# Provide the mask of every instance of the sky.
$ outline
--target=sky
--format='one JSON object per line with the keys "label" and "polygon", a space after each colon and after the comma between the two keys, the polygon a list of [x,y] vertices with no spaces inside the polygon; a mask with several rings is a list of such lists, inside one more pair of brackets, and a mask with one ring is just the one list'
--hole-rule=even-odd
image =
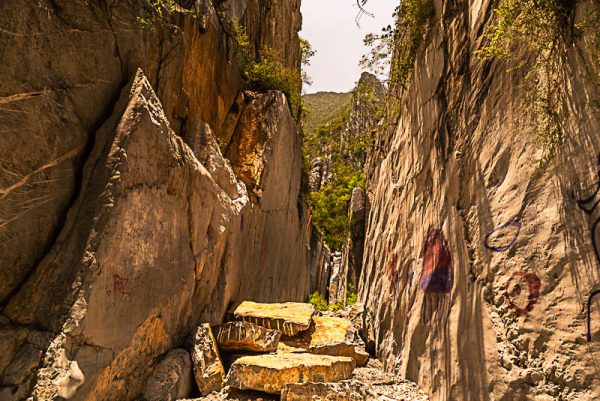
{"label": "sky", "polygon": [[361,75],[361,70],[358,64],[360,59],[368,50],[363,44],[363,39],[367,33],[379,33],[383,27],[393,23],[392,14],[395,8],[399,4],[399,0],[369,0],[365,8],[374,15],[374,19],[364,14],[360,19],[358,27],[355,21],[358,11],[355,0],[302,0],[303,27],[299,35],[308,40],[317,52],[311,60],[311,65],[306,69],[314,84],[305,88],[306,93],[314,93],[320,91],[349,92]]}

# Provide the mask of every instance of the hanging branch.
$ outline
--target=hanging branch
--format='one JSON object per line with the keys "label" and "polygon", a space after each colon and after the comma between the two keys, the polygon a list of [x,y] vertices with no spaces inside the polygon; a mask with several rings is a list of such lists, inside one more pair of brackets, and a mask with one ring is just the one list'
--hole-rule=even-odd
{"label": "hanging branch", "polygon": [[355,22],[358,26],[360,22],[360,18],[361,18],[363,14],[373,18],[375,17],[375,15],[367,11],[364,7],[368,1],[369,0],[356,0],[357,5],[359,9],[359,11],[355,19]]}

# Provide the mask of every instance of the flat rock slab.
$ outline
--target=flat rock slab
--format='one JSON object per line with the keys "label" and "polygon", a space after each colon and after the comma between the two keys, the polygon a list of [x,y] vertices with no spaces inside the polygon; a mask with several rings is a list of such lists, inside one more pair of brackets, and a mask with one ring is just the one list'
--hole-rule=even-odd
{"label": "flat rock slab", "polygon": [[309,329],[315,310],[313,305],[305,303],[273,303],[269,304],[246,301],[240,304],[233,313],[236,319],[257,324],[266,328],[280,330],[285,336],[293,336],[305,330]]}
{"label": "flat rock slab", "polygon": [[226,384],[232,387],[243,390],[249,389],[275,394],[279,393],[286,384],[309,382],[335,382],[350,378],[355,367],[354,359],[347,357],[337,357],[326,355],[317,355],[306,353],[283,354],[282,353],[253,356],[248,356],[237,359],[232,365],[226,380]]}
{"label": "flat rock slab", "polygon": [[202,324],[196,330],[194,334],[192,358],[194,375],[200,394],[204,396],[209,394],[214,391],[218,392],[222,389],[224,384],[225,372],[213,334],[209,324]]}
{"label": "flat rock slab", "polygon": [[277,350],[281,334],[279,330],[268,329],[250,322],[240,321],[230,322],[214,328],[219,349],[225,351],[273,352]]}
{"label": "flat rock slab", "polygon": [[358,366],[365,366],[368,360],[369,356],[365,349],[364,345],[351,321],[346,319],[336,317],[316,316],[313,318],[315,325],[314,332],[312,332],[310,339],[309,352],[319,354],[323,354],[337,356],[345,356],[353,358]]}

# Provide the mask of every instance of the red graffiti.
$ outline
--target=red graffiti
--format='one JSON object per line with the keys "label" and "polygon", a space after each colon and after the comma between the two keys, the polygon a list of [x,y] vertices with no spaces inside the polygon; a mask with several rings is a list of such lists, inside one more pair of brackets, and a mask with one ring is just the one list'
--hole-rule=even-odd
{"label": "red graffiti", "polygon": [[398,258],[398,254],[394,254],[392,258],[388,264],[386,270],[386,274],[393,286],[397,283],[399,274]]}
{"label": "red graffiti", "polygon": [[451,254],[446,240],[443,234],[440,230],[431,230],[426,241],[423,262],[423,266],[420,281],[420,286],[423,291],[431,293],[448,293],[452,290],[454,275]]}
{"label": "red graffiti", "polygon": [[[541,280],[533,273],[520,271],[514,273],[508,281],[506,285],[506,290],[505,295],[510,305],[519,315],[524,316],[531,312],[539,297],[541,285]],[[525,294],[524,288],[526,288],[526,292]]]}
{"label": "red graffiti", "polygon": [[120,293],[123,297],[127,298],[129,294],[128,287],[127,289],[128,282],[128,278],[125,278],[118,275],[119,274],[114,274],[113,277],[113,285],[115,293]]}

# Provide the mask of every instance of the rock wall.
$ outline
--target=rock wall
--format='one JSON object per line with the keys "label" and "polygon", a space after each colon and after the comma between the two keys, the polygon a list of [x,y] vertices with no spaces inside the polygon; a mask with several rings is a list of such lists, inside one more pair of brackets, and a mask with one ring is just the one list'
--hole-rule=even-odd
{"label": "rock wall", "polygon": [[[239,94],[243,87],[231,41],[225,35],[212,1],[196,1],[193,13],[181,7],[146,26],[139,20],[149,12],[142,1],[131,0],[114,3],[99,1],[18,1],[0,4],[0,49],[1,53],[0,116],[5,133],[0,138],[1,161],[0,242],[0,400],[67,398],[75,400],[130,400],[142,393],[142,386],[162,354],[183,344],[198,322],[220,323],[230,304],[246,299],[274,302],[304,299],[310,288],[309,215],[299,198],[301,167],[300,144],[294,121],[282,93]],[[300,27],[299,2],[237,1],[219,2],[221,8],[244,23],[255,46],[267,45],[285,51],[287,67],[299,67],[298,31]],[[226,152],[232,162],[222,156],[218,141],[232,141]],[[253,164],[252,183],[241,173],[247,164]]]}
{"label": "rock wall", "polygon": [[[471,1],[434,1],[435,17],[418,55],[397,129],[380,139],[368,190],[370,204],[363,270],[358,299],[365,304],[368,339],[388,368],[397,370],[430,392],[433,400],[594,400],[600,398],[600,304],[598,297],[591,304],[591,342],[586,339],[587,302],[589,294],[600,286],[597,228],[598,164],[600,119],[596,105],[598,90],[591,77],[598,76],[585,34],[566,47],[565,82],[566,94],[558,111],[564,119],[565,140],[549,164],[541,165],[542,153],[534,135],[535,119],[526,106],[523,69],[512,68],[522,62],[531,62],[531,55],[521,51],[513,65],[481,60],[475,52],[482,45],[486,26],[491,24],[498,1]],[[575,22],[590,14],[591,2],[579,2]]]}

